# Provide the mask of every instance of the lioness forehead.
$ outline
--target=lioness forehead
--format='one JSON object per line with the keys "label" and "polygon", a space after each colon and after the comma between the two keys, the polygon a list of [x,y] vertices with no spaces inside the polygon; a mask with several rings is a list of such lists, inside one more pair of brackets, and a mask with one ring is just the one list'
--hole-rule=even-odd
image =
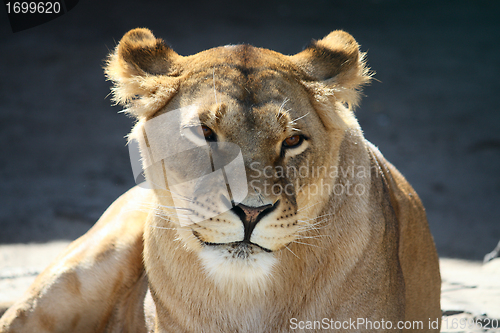
{"label": "lioness forehead", "polygon": [[186,62],[184,68],[189,71],[193,72],[197,69],[223,65],[227,67],[231,67],[237,69],[246,74],[250,74],[267,69],[289,74],[291,70],[298,72],[298,68],[283,55],[277,52],[266,49],[260,48],[245,44],[240,45],[230,45],[209,49],[188,57],[183,58]]}
{"label": "lioness forehead", "polygon": [[[190,103],[198,104],[198,116],[203,123],[216,129],[224,128],[224,134],[228,136],[242,136],[241,130],[232,134],[235,126],[242,126],[247,129],[257,129],[269,140],[279,140],[283,136],[291,133],[300,126],[289,126],[292,120],[301,116],[311,110],[306,89],[301,83],[300,79],[301,73],[282,55],[275,52],[246,45],[237,45],[211,49],[185,58],[185,65],[181,75],[179,93],[170,107],[183,107]],[[250,133],[253,137],[258,136],[256,132]]]}
{"label": "lioness forehead", "polygon": [[303,88],[300,82],[304,75],[284,56],[275,52],[246,45],[238,45],[215,48],[184,58],[183,80],[182,87],[184,92],[189,91],[196,92],[208,87],[220,91],[248,106],[258,106],[271,101],[283,103],[283,96],[289,95],[291,91]]}

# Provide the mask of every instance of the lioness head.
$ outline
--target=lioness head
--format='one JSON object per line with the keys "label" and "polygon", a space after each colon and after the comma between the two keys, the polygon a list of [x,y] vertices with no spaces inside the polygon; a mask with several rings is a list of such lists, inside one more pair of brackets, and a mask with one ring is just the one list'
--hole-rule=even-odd
{"label": "lioness head", "polygon": [[157,200],[155,227],[156,232],[174,231],[181,245],[197,254],[208,274],[221,282],[229,280],[259,281],[270,275],[282,251],[293,253],[292,245],[307,241],[313,231],[319,229],[329,200],[342,200],[342,195],[333,191],[338,178],[339,153],[345,136],[360,131],[351,109],[358,104],[360,86],[369,82],[369,74],[355,39],[344,31],[334,31],[321,40],[312,42],[304,51],[290,57],[276,52],[247,45],[232,45],[212,49],[189,56],[180,56],[146,29],[134,29],[125,35],[108,61],[106,73],[114,83],[114,99],[125,106],[127,112],[138,119],[130,137],[139,142],[146,177],[154,189]]}

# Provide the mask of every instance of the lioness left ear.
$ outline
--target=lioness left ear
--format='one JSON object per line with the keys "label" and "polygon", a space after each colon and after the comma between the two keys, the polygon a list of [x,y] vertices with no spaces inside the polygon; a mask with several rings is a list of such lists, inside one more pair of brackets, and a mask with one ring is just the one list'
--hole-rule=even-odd
{"label": "lioness left ear", "polygon": [[307,73],[310,79],[314,80],[333,90],[333,95],[340,101],[346,103],[351,107],[356,106],[359,102],[360,88],[364,85],[370,82],[371,76],[364,60],[364,54],[359,52],[359,45],[351,35],[343,31],[338,30],[332,32],[321,40],[312,42],[305,50],[289,58]]}
{"label": "lioness left ear", "polygon": [[154,113],[168,102],[176,93],[178,86],[177,77],[181,68],[179,64],[182,57],[165,44],[163,40],[155,37],[150,30],[143,28],[138,28],[129,31],[123,36],[115,50],[108,58],[105,70],[107,76],[114,84],[112,91],[114,101],[126,107],[126,111],[138,118],[145,117]]}

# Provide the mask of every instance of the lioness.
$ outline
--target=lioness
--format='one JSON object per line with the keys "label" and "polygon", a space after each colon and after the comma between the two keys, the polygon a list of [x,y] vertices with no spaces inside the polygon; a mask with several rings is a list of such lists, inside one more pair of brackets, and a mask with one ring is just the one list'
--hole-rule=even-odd
{"label": "lioness", "polygon": [[21,300],[14,304],[0,320],[0,332],[275,332],[335,330],[340,331],[439,331],[440,312],[440,281],[438,258],[421,201],[404,177],[365,139],[352,110],[359,102],[360,88],[371,79],[358,43],[346,32],[336,30],[292,57],[247,45],[233,45],[211,49],[191,56],[180,56],[145,28],[127,32],[107,61],[106,74],[114,84],[113,96],[137,122],[129,137],[140,149],[145,176],[151,189],[133,188],[113,203],[89,232],[71,244],[36,280]]}

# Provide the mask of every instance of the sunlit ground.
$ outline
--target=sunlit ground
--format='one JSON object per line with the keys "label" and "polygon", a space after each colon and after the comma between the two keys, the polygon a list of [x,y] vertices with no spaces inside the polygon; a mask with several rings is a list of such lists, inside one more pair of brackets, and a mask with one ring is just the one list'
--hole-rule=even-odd
{"label": "sunlit ground", "polygon": [[[442,281],[442,289],[441,304],[443,311],[442,332],[500,332],[500,257],[484,265],[480,262],[457,259],[440,258]],[[69,241],[56,241],[42,244],[22,244],[0,245],[0,303],[13,301],[19,298],[34,280],[37,275],[68,245]]]}

